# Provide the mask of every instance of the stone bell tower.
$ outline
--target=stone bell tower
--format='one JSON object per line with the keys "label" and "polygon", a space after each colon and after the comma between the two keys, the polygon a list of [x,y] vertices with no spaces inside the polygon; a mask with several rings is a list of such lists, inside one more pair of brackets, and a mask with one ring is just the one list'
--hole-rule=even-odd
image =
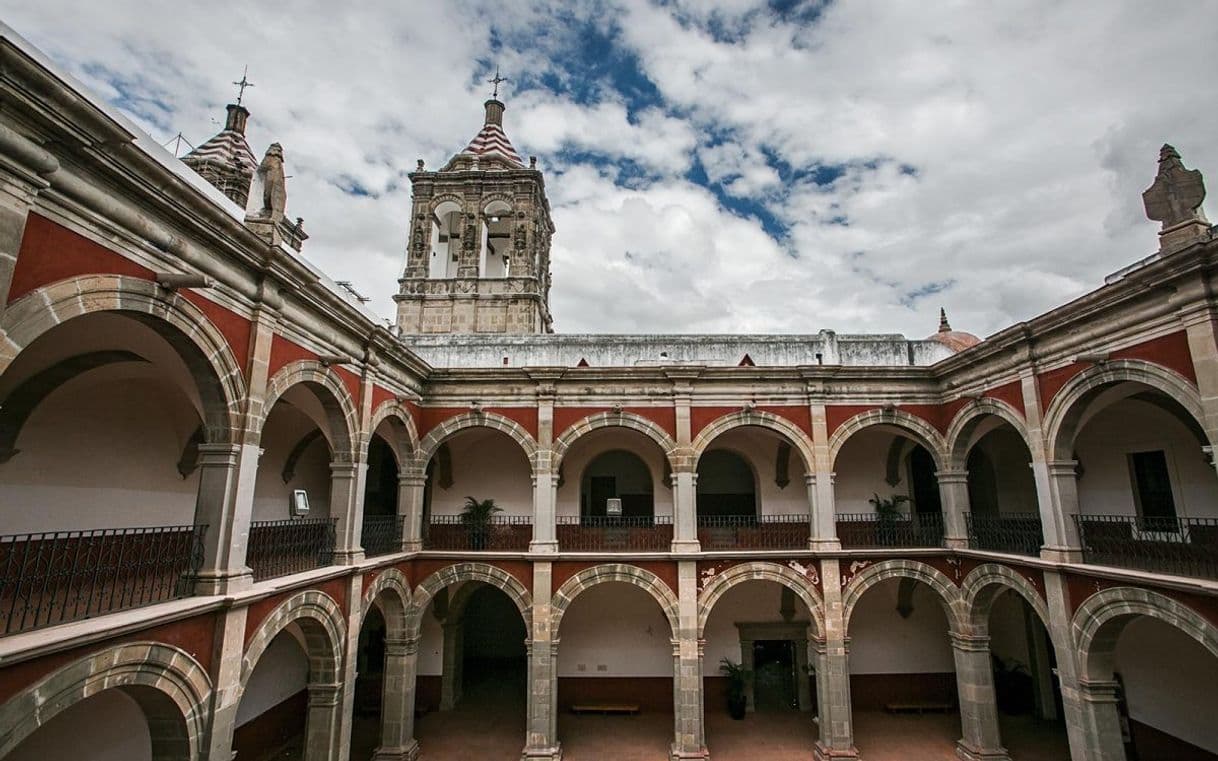
{"label": "stone bell tower", "polygon": [[437,171],[426,171],[422,160],[409,176],[414,190],[406,267],[397,296],[397,323],[401,334],[487,333],[526,334],[553,332],[548,299],[550,284],[550,243],[554,230],[542,174],[531,157],[527,169],[501,127],[505,104],[495,97],[485,102],[485,124],[468,146]]}

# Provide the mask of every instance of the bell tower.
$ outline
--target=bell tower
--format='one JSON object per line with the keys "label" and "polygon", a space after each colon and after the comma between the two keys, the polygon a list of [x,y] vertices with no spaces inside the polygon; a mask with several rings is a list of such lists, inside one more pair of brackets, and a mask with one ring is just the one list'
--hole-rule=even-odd
{"label": "bell tower", "polygon": [[396,297],[398,329],[401,334],[461,334],[478,333],[531,334],[553,332],[548,299],[550,286],[550,243],[554,230],[542,174],[531,157],[527,169],[501,127],[506,105],[497,98],[486,100],[484,125],[468,146],[437,171],[426,171],[422,159],[410,177],[413,193],[406,268]]}

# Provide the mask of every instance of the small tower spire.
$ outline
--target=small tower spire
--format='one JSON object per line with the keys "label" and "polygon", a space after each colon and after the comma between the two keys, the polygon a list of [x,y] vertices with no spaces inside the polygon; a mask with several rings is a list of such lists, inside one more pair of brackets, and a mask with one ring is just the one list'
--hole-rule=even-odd
{"label": "small tower spire", "polygon": [[940,312],[940,316],[938,332],[943,333],[953,331],[948,321],[946,314],[945,309],[941,307]]}

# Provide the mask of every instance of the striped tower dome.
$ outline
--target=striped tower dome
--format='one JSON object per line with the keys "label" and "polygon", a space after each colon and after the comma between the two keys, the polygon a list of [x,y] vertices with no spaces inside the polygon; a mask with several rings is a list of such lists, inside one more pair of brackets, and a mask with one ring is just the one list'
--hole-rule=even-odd
{"label": "striped tower dome", "polygon": [[493,168],[496,163],[507,169],[524,169],[524,164],[502,128],[502,120],[505,107],[504,103],[493,98],[485,102],[486,115],[484,125],[463,151],[453,157],[445,169],[467,169],[471,159],[476,159],[480,168]]}
{"label": "striped tower dome", "polygon": [[251,180],[258,162],[245,137],[245,126],[250,112],[238,104],[228,104],[226,123],[224,129],[183,157],[182,161],[243,208],[246,204]]}

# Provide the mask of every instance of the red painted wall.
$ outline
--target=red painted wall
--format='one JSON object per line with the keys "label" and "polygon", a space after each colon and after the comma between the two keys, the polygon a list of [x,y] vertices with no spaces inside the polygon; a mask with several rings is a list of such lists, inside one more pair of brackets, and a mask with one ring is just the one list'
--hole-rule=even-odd
{"label": "red painted wall", "polygon": [[112,274],[152,280],[155,275],[152,271],[97,243],[32,212],[28,217],[9,292],[8,303],[13,302],[27,293],[47,284],[86,274]]}

